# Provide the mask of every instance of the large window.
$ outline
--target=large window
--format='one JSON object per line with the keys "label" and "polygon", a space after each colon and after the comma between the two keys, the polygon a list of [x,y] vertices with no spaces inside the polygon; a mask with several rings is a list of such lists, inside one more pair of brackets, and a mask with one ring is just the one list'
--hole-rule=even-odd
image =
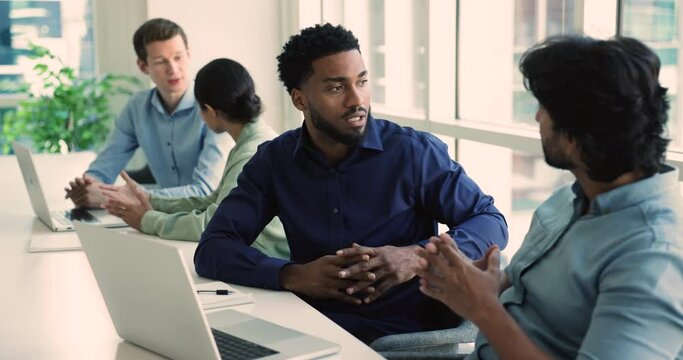
{"label": "large window", "polygon": [[372,15],[360,21],[351,14],[347,23],[354,23],[353,30],[359,38],[363,38],[363,44],[366,64],[372,77],[373,110],[378,111],[386,111],[399,112],[415,118],[425,118],[425,112],[427,77],[427,48],[428,0],[362,0],[346,2],[347,7],[356,6],[363,12]]}
{"label": "large window", "polygon": [[544,160],[534,116],[539,104],[524,88],[517,61],[526,49],[548,36],[563,34],[586,34],[601,39],[621,34],[638,38],[653,48],[662,60],[661,82],[668,87],[672,102],[669,130],[673,142],[667,157],[675,165],[683,166],[683,122],[678,87],[683,81],[678,61],[680,51],[678,31],[681,12],[679,0],[521,0],[495,2],[471,0],[324,0],[317,9],[309,6],[315,0],[299,0],[309,5],[301,7],[318,12],[317,20],[344,24],[359,37],[372,85],[374,114],[438,135],[448,144],[453,155],[484,190],[496,198],[496,204],[509,220],[510,243],[505,252],[509,257],[517,250],[528,228],[534,209],[557,188],[574,180],[570,173],[549,167]]}
{"label": "large window", "polygon": [[[21,93],[22,84],[33,82],[35,79],[31,70],[36,62],[28,58],[28,50],[31,43],[48,48],[70,66],[74,68],[76,73],[89,78],[95,74],[94,50],[93,46],[91,0],[51,0],[35,1],[13,0],[0,0],[0,129],[4,112],[13,111],[22,98]],[[32,90],[37,93],[41,91],[40,82],[35,82]],[[0,148],[4,138],[0,134]]]}
{"label": "large window", "polygon": [[513,121],[518,123],[527,124],[535,126],[534,117],[537,107],[537,103],[531,94],[524,89],[522,76],[517,69],[521,55],[529,48],[541,40],[549,36],[563,34],[576,34],[582,32],[582,24],[577,13],[576,0],[556,1],[528,0],[517,0],[515,4],[513,26],[514,35],[513,54],[511,65],[513,69]]}

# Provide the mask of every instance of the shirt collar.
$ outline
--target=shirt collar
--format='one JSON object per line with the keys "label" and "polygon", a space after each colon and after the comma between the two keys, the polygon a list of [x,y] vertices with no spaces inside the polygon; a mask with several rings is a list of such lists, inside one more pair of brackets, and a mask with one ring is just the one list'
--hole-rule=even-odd
{"label": "shirt collar", "polygon": [[[368,115],[365,132],[358,145],[358,148],[375,150],[378,151],[383,151],[383,145],[381,140],[380,133],[375,120],[372,115]],[[304,122],[301,127],[295,148],[294,157],[297,157],[304,147],[313,149],[314,147],[313,143]]]}
{"label": "shirt collar", "polygon": [[[677,191],[679,175],[679,170],[667,165],[662,165],[660,171],[654,175],[600,194],[595,197],[591,205],[590,213],[596,215],[605,214],[623,209],[637,204],[647,199],[665,194],[672,191]],[[571,187],[578,199],[586,197],[577,182]]]}
{"label": "shirt collar", "polygon": [[372,149],[370,150],[384,151],[383,146],[380,135],[380,131],[377,126],[377,123],[370,113],[367,118],[365,133],[359,144],[358,148]]}
{"label": "shirt collar", "polygon": [[[193,91],[194,83],[189,83],[188,88],[181,99],[176,108],[170,115],[173,115],[178,112],[195,107],[196,102]],[[166,114],[166,112],[160,98],[160,94],[157,88],[154,88],[151,93],[151,103],[154,108],[162,114]]]}

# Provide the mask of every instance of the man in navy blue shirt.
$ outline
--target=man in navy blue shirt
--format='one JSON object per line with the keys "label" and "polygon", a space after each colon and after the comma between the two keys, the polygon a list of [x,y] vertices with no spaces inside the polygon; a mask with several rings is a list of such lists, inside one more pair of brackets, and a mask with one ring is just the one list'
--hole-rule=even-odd
{"label": "man in navy blue shirt", "polygon": [[[419,293],[416,275],[418,261],[417,249],[437,233],[437,223],[449,225],[448,233],[468,257],[478,260],[492,244],[502,248],[507,244],[507,228],[503,215],[493,206],[493,199],[481,190],[448,155],[446,145],[431,135],[372,117],[370,113],[370,89],[367,72],[355,36],[342,27],[325,24],[305,29],[291,38],[278,57],[279,73],[295,107],[304,114],[304,125],[262,145],[240,175],[237,186],[221,204],[203,234],[195,254],[196,272],[202,276],[245,285],[292,291],[361,340],[368,342],[385,335],[457,326],[459,319],[443,305]],[[269,257],[249,246],[275,215],[282,221],[291,251],[291,261]]]}

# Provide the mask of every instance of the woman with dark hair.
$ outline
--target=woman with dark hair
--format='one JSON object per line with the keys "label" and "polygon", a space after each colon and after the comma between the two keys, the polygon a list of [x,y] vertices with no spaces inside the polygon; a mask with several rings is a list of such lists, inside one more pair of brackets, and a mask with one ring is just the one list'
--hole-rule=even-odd
{"label": "woman with dark hair", "polygon": [[[237,184],[237,179],[243,167],[256,152],[258,145],[275,137],[275,131],[259,119],[263,109],[259,96],[255,92],[254,82],[247,70],[240,64],[232,60],[223,58],[211,61],[198,72],[195,81],[195,97],[200,107],[202,118],[209,128],[217,133],[227,132],[236,142],[229,154],[222,179],[217,190],[209,195],[183,198],[164,198],[148,194],[123,171],[122,176],[126,181],[126,186],[118,189],[112,185],[102,186],[103,192],[107,199],[104,206],[109,212],[122,218],[129,225],[144,233],[156,235],[162,238],[176,240],[199,241],[201,234],[220,203]],[[271,256],[289,259],[289,249],[281,223],[276,216],[264,229],[251,246]]]}

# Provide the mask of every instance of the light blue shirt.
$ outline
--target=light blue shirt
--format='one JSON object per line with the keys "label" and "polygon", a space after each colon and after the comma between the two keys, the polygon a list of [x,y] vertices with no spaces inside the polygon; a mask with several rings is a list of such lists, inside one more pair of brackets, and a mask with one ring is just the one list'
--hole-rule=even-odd
{"label": "light blue shirt", "polygon": [[141,147],[145,154],[151,171],[160,188],[150,192],[155,195],[180,197],[209,195],[219,184],[227,157],[229,140],[226,134],[217,134],[207,128],[200,116],[200,112],[190,86],[171,115],[165,111],[155,88],[137,93],[129,101],[116,121],[104,147],[86,172],[106,183],[113,183],[120,171],[124,168],[137,148]]}
{"label": "light blue shirt", "polygon": [[[666,166],[662,173],[615,189],[597,196],[587,214],[581,214],[587,199],[577,184],[559,190],[536,210],[527,236],[506,270],[513,285],[500,295],[501,303],[535,344],[556,358],[603,359],[672,359],[680,356],[683,344],[683,200],[679,192],[678,171]],[[496,353],[480,332],[475,351],[469,358],[497,359]]]}

